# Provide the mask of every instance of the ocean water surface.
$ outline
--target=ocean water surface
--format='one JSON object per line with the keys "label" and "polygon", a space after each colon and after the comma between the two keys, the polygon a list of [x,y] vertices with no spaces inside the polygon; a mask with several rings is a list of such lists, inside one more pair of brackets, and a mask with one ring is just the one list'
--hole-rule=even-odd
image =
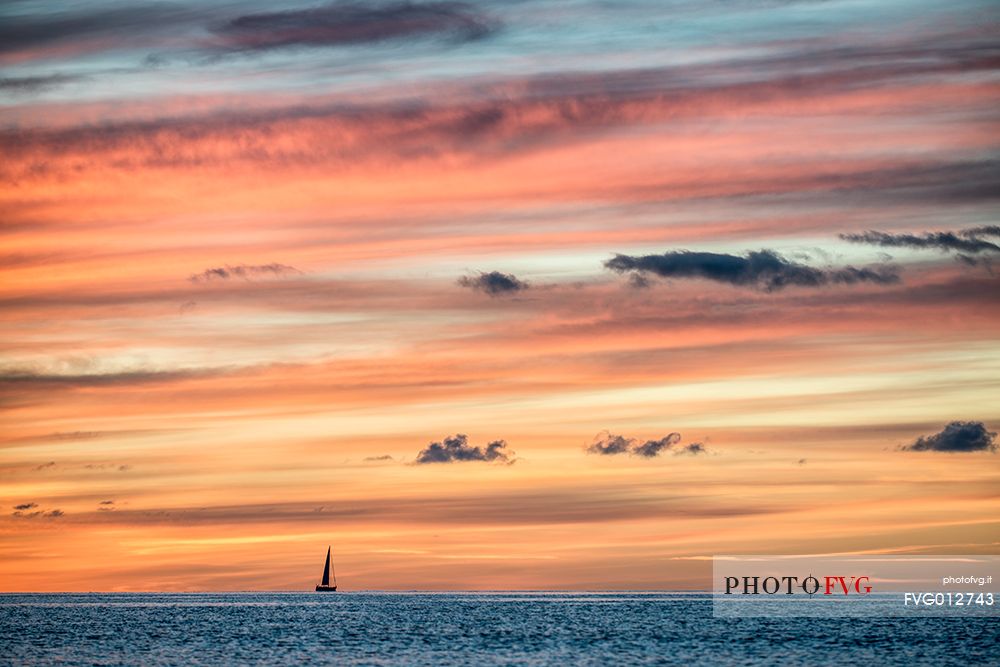
{"label": "ocean water surface", "polygon": [[711,598],[706,594],[593,592],[411,593],[355,592],[328,594],[288,593],[132,594],[0,594],[0,661],[8,665],[213,665],[217,664],[458,665],[1000,665],[1000,625],[995,618],[933,618],[825,619],[713,618]]}

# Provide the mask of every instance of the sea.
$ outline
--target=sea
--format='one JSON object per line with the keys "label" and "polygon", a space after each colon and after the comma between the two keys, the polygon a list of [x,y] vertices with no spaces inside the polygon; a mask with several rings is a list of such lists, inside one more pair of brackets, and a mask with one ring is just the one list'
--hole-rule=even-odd
{"label": "sea", "polygon": [[907,665],[1000,665],[1000,622],[995,618],[714,618],[710,595],[654,592],[531,592],[416,593],[412,592],[132,594],[0,594],[0,663],[7,665],[408,665],[435,667],[481,665],[565,666],[570,665]]}

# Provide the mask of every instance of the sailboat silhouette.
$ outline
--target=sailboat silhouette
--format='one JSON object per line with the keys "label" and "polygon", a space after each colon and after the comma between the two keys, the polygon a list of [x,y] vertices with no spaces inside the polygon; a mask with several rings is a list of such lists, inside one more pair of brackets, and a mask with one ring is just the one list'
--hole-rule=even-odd
{"label": "sailboat silhouette", "polygon": [[[332,549],[328,545],[328,549],[321,583],[315,586],[315,590],[318,592],[335,592],[337,589],[336,577],[335,572],[333,569],[331,553],[332,553]],[[331,577],[331,572],[333,576],[333,586],[330,585]]]}

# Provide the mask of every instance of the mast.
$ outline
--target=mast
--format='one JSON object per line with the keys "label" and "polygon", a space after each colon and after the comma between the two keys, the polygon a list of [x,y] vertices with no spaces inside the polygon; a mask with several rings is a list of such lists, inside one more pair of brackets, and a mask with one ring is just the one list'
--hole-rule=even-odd
{"label": "mast", "polygon": [[328,552],[326,558],[324,570],[321,585],[324,586],[329,586],[330,582],[331,564],[331,547],[328,547]]}
{"label": "mast", "polygon": [[[335,589],[337,585],[336,575],[335,572],[335,568],[333,564],[332,557],[330,557],[329,561],[331,570],[333,577],[333,583]],[[328,556],[330,553],[330,548],[328,548]]]}

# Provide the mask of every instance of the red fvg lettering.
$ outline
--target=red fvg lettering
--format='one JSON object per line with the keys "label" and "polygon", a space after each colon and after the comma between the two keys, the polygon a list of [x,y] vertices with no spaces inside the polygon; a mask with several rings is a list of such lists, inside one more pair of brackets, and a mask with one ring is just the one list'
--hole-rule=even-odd
{"label": "red fvg lettering", "polygon": [[825,595],[829,595],[837,593],[835,587],[839,584],[840,591],[846,596],[852,592],[860,594],[866,594],[871,592],[871,586],[865,585],[862,591],[862,582],[867,583],[869,579],[867,576],[861,577],[850,576],[850,583],[845,576],[825,576]]}

